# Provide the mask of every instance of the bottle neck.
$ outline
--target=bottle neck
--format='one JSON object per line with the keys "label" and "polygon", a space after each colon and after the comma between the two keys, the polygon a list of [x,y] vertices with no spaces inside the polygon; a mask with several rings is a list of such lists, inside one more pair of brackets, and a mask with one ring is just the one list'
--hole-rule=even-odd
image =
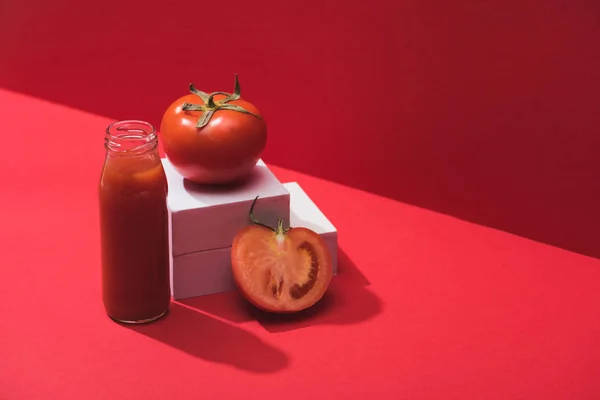
{"label": "bottle neck", "polygon": [[126,120],[113,123],[106,130],[104,145],[108,153],[113,156],[133,156],[146,154],[156,150],[158,143],[158,138],[154,126],[148,122],[135,120]]}

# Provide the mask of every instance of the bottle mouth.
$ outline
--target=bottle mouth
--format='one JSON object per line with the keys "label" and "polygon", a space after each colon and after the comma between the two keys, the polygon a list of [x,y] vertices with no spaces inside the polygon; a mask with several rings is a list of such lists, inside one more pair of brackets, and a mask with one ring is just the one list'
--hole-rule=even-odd
{"label": "bottle mouth", "polygon": [[106,150],[113,153],[126,154],[141,154],[155,149],[158,143],[156,131],[153,125],[147,122],[139,120],[125,120],[116,122],[107,127],[104,141]]}

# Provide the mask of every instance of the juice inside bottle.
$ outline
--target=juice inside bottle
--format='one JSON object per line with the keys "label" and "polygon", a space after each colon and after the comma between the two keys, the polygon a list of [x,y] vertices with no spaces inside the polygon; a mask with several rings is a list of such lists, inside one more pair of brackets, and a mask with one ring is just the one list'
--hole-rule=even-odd
{"label": "juice inside bottle", "polygon": [[106,311],[111,318],[126,323],[140,323],[152,321],[164,315],[169,308],[170,299],[168,226],[166,198],[168,190],[166,178],[156,146],[157,140],[153,127],[149,124],[137,121],[123,121],[108,128],[106,141],[107,153],[99,185],[102,270],[102,298]]}

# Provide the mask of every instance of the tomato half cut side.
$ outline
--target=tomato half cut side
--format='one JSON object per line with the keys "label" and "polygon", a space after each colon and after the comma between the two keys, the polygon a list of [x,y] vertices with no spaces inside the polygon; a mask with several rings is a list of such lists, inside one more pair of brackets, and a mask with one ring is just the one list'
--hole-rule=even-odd
{"label": "tomato half cut side", "polygon": [[268,312],[285,313],[297,312],[309,308],[320,300],[328,289],[332,276],[332,261],[330,253],[323,239],[315,232],[307,228],[297,227],[284,230],[280,224],[276,230],[263,225],[251,225],[243,229],[236,235],[232,247],[232,266],[234,279],[240,291],[246,299],[257,307]]}

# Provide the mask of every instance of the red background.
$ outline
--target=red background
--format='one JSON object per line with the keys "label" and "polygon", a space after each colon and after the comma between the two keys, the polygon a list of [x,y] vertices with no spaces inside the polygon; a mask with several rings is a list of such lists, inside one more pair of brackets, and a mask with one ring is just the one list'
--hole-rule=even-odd
{"label": "red background", "polygon": [[[240,74],[243,96],[257,105],[268,119],[269,143],[264,157],[267,162],[326,178],[406,202],[594,256],[600,256],[596,232],[600,224],[598,151],[600,143],[600,8],[596,0],[499,1],[415,0],[336,1],[328,0],[285,1],[273,0],[208,2],[80,1],[3,0],[0,5],[0,86],[117,119],[140,118],[158,125],[164,108],[186,91],[189,81],[208,91],[232,90],[234,71]],[[35,124],[35,110],[31,110],[32,119],[23,123]],[[82,130],[81,135],[102,135]]]}

